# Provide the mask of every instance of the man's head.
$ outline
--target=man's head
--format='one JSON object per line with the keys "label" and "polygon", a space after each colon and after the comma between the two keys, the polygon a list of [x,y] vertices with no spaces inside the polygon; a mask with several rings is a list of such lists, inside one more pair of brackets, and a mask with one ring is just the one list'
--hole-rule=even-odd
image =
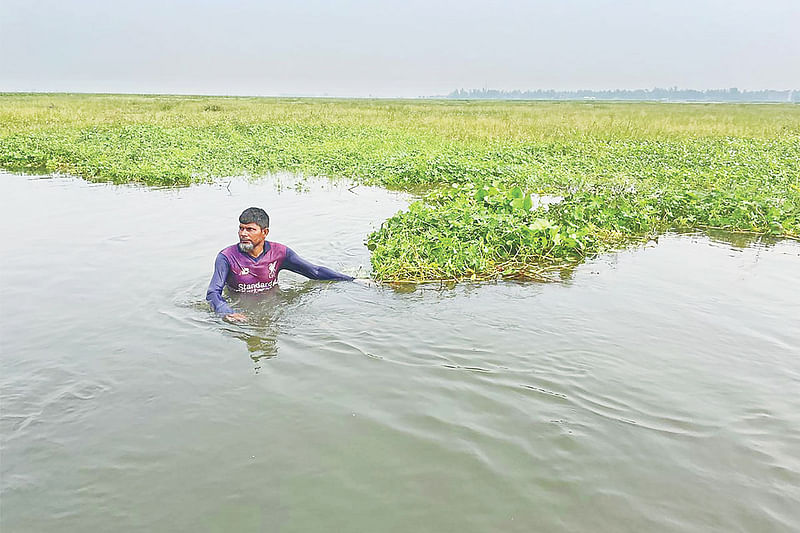
{"label": "man's head", "polygon": [[238,233],[239,239],[239,247],[241,251],[246,253],[251,251],[260,245],[264,242],[269,231],[269,216],[263,209],[255,207],[250,207],[242,212],[239,218],[239,229]]}

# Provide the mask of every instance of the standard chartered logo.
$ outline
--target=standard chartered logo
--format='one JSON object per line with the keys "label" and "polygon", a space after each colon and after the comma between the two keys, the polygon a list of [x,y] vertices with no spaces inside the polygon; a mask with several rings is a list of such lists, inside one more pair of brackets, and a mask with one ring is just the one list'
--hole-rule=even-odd
{"label": "standard chartered logo", "polygon": [[237,292],[254,293],[261,292],[267,290],[271,288],[275,285],[277,280],[272,280],[268,282],[261,282],[249,284],[238,283]]}

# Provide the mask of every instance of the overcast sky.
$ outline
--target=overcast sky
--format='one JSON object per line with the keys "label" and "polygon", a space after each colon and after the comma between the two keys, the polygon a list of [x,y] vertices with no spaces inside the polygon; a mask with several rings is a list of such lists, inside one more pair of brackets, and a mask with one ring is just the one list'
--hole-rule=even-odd
{"label": "overcast sky", "polygon": [[800,79],[800,0],[536,0],[499,2],[464,0],[459,2],[406,0],[399,2],[347,0],[336,1],[164,0],[0,0],[0,91],[53,91],[271,95],[410,96],[445,94],[457,88],[538,89],[588,89],[677,87],[684,88],[799,89]]}

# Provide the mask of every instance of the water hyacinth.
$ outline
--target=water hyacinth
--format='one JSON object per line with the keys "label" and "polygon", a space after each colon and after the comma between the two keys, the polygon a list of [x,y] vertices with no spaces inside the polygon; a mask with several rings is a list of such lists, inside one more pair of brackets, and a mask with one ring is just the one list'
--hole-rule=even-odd
{"label": "water hyacinth", "polygon": [[290,99],[157,96],[43,95],[0,95],[0,166],[10,170],[75,174],[91,180],[156,185],[184,185],[221,176],[260,175],[279,170],[339,178],[417,192],[422,198],[387,221],[367,239],[376,278],[389,281],[445,279],[545,278],[562,265],[672,229],[722,229],[796,238],[800,235],[800,107],[791,105],[615,103],[575,102],[490,102]]}

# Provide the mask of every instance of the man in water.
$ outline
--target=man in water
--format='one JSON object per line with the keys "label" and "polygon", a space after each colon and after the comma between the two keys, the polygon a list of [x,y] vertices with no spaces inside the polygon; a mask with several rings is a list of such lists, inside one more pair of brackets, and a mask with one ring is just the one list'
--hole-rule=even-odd
{"label": "man in water", "polygon": [[222,290],[226,283],[230,291],[246,293],[257,293],[265,291],[276,285],[278,273],[284,269],[318,280],[340,280],[353,281],[353,277],[342,274],[325,267],[314,265],[299,257],[294,251],[282,244],[266,241],[269,230],[269,216],[262,208],[251,207],[243,211],[239,218],[239,243],[223,249],[216,258],[214,273],[207,291],[206,298],[216,313],[223,315],[227,320],[238,321],[247,320],[244,314],[234,312],[222,296]]}

